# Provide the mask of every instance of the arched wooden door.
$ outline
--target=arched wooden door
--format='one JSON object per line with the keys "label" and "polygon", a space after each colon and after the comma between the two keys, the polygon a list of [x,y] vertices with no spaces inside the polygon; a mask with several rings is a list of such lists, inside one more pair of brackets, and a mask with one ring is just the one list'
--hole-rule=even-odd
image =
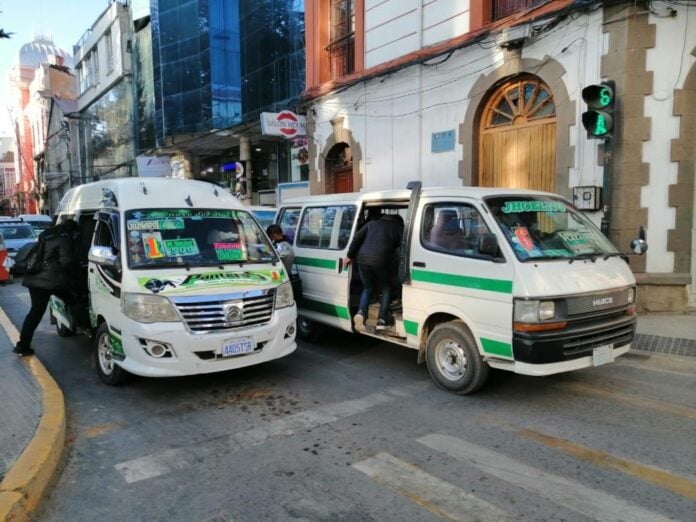
{"label": "arched wooden door", "polygon": [[353,192],[353,167],[351,150],[348,144],[344,143],[339,143],[332,147],[327,156],[326,163],[329,185],[329,190],[333,193],[344,193]]}
{"label": "arched wooden door", "polygon": [[552,94],[547,86],[536,77],[526,76],[510,80],[499,86],[489,99],[482,114],[480,130],[478,168],[478,186],[533,189],[555,192],[556,122],[555,106]]}

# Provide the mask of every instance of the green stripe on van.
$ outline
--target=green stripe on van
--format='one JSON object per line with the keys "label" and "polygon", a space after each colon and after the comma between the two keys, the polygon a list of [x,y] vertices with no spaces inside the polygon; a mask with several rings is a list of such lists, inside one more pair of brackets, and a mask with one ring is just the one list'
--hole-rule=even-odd
{"label": "green stripe on van", "polygon": [[480,338],[481,343],[484,351],[490,354],[503,356],[512,358],[513,357],[511,344],[493,340],[485,338]]}
{"label": "green stripe on van", "polygon": [[299,307],[312,311],[328,315],[342,319],[349,320],[350,316],[348,308],[313,300],[302,298],[299,302]]}
{"label": "green stripe on van", "polygon": [[295,257],[295,263],[299,265],[309,266],[313,267],[329,269],[336,269],[337,263],[335,260],[322,259],[318,258],[304,257]]}
{"label": "green stripe on van", "polygon": [[406,320],[404,320],[404,328],[407,334],[412,335],[417,335],[418,331],[418,323],[414,321]]}
{"label": "green stripe on van", "polygon": [[465,276],[414,269],[411,274],[413,280],[450,286],[454,286],[511,294],[512,292],[512,281]]}

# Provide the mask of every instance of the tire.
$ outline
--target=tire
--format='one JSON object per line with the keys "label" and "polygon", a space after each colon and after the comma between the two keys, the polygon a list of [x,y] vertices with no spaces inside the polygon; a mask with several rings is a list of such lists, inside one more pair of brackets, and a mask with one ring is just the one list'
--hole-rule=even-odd
{"label": "tire", "polygon": [[306,341],[313,342],[319,341],[325,332],[325,327],[319,324],[314,321],[302,316],[297,316],[297,333],[300,338]]}
{"label": "tire", "polygon": [[127,381],[132,375],[115,363],[112,354],[111,338],[108,326],[106,322],[102,322],[95,333],[93,350],[95,367],[100,380],[106,384],[115,386]]}
{"label": "tire", "polygon": [[467,326],[460,320],[440,324],[434,328],[428,337],[426,345],[426,361],[429,373],[434,381],[442,388],[461,395],[471,394],[480,389],[488,379],[490,368],[480,355],[474,338]]}

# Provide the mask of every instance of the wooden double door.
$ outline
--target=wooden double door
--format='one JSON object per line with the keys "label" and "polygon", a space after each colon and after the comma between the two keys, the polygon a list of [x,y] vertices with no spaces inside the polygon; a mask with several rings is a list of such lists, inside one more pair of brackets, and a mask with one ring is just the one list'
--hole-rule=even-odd
{"label": "wooden double door", "polygon": [[556,124],[555,106],[551,92],[543,82],[533,77],[523,77],[503,83],[490,98],[482,114],[480,131],[478,165],[478,185],[487,187],[518,188],[555,192]]}

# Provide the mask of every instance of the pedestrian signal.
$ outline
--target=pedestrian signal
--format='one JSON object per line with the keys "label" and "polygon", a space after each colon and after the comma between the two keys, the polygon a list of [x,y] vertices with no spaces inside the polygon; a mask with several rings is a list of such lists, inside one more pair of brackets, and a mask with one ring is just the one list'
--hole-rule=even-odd
{"label": "pedestrian signal", "polygon": [[582,91],[582,97],[587,106],[588,110],[582,114],[582,123],[588,134],[588,138],[607,139],[613,137],[614,124],[615,86],[614,81],[607,81],[600,84],[592,85],[585,87]]}

